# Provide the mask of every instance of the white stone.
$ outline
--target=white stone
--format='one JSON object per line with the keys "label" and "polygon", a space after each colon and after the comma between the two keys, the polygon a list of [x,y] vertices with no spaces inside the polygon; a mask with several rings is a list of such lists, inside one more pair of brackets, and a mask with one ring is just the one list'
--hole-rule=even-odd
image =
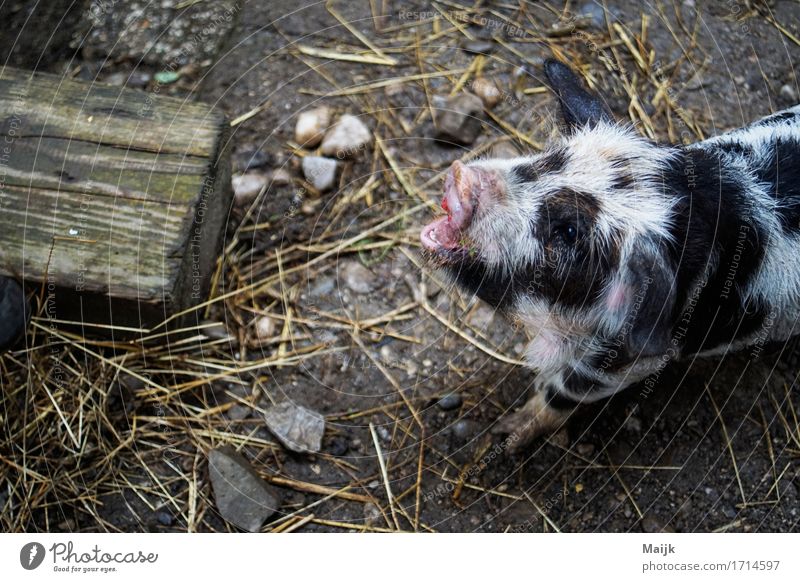
{"label": "white stone", "polygon": [[277,329],[277,323],[275,319],[267,315],[257,317],[254,327],[255,335],[258,340],[262,341],[270,339],[275,336]]}
{"label": "white stone", "polygon": [[234,201],[236,206],[242,206],[253,202],[260,192],[267,184],[267,177],[262,173],[250,172],[252,173],[239,174],[232,176],[232,185],[234,192]]}
{"label": "white stone", "polygon": [[322,141],[321,152],[325,155],[342,159],[354,156],[372,142],[372,135],[368,127],[356,116],[347,114],[342,116],[326,133]]}
{"label": "white stone", "polygon": [[338,170],[338,165],[337,161],[332,159],[318,156],[304,156],[302,163],[303,173],[307,181],[318,191],[324,192],[334,187]]}
{"label": "white stone", "polygon": [[331,118],[330,109],[326,106],[322,106],[300,113],[298,117],[295,129],[295,140],[300,146],[310,148],[316,147],[322,140],[326,129],[329,127]]}

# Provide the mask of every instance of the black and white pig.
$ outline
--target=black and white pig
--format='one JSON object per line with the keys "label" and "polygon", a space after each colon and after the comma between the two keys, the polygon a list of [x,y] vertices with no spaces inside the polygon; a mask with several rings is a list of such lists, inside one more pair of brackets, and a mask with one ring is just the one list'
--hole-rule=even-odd
{"label": "black and white pig", "polygon": [[601,99],[589,92],[567,65],[551,60],[545,63],[545,74],[560,103],[567,132],[541,154],[513,159],[485,159],[465,164],[455,161],[446,177],[442,205],[447,214],[424,227],[420,237],[428,259],[451,275],[453,280],[507,315],[531,336],[524,358],[537,371],[535,395],[519,410],[498,422],[498,431],[517,434],[519,444],[559,428],[578,404],[601,400],[660,371],[668,362],[699,356],[718,355],[754,344],[786,340],[795,334],[800,310],[800,106],[769,116],[749,126],[688,146],[664,145],[642,138],[631,126],[615,123]]}

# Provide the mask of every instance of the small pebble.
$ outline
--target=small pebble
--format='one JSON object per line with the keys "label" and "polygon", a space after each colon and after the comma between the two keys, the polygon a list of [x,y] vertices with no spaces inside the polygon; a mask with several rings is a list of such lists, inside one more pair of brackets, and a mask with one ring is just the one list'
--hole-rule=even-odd
{"label": "small pebble", "polygon": [[310,110],[301,112],[298,117],[295,129],[295,141],[303,147],[310,148],[316,147],[322,140],[326,129],[330,126],[331,114],[330,109],[326,106],[321,106]]}
{"label": "small pebble", "polygon": [[292,184],[292,176],[286,169],[281,168],[274,171],[271,176],[271,185],[276,186],[284,186]]}
{"label": "small pebble", "polygon": [[437,406],[441,409],[447,411],[454,410],[462,406],[463,400],[461,394],[457,393],[451,393],[437,400]]}
{"label": "small pebble", "polygon": [[468,40],[462,44],[462,50],[468,53],[475,54],[487,54],[493,51],[494,47],[494,43],[490,41],[478,40]]}
{"label": "small pebble", "polygon": [[484,77],[477,77],[472,84],[472,90],[481,100],[486,109],[493,109],[502,98],[502,93],[494,82]]}
{"label": "small pebble", "polygon": [[792,102],[797,102],[797,93],[794,87],[788,84],[784,84],[780,89],[780,96],[786,100]]}
{"label": "small pebble", "polygon": [[341,116],[337,122],[326,132],[321,145],[321,151],[324,155],[343,159],[354,156],[372,142],[372,133],[359,117],[347,114]]}
{"label": "small pebble", "polygon": [[503,159],[512,159],[520,156],[520,153],[516,147],[511,143],[507,141],[502,141],[493,146],[492,150],[492,157]]}
{"label": "small pebble", "polygon": [[475,434],[477,428],[475,423],[467,419],[462,419],[453,424],[452,429],[452,434],[457,438],[461,440],[465,440],[471,437]]}
{"label": "small pebble", "polygon": [[232,177],[232,184],[234,192],[234,201],[235,205],[240,207],[252,203],[261,191],[267,184],[267,177],[260,173],[247,173],[245,174],[237,174]]}
{"label": "small pebble", "polygon": [[382,514],[379,508],[375,504],[371,503],[366,503],[363,509],[364,521],[364,525],[368,526],[372,526],[377,524],[382,518]]}
{"label": "small pebble", "polygon": [[371,292],[375,287],[375,275],[361,263],[357,261],[350,261],[342,267],[342,277],[346,286],[356,293],[363,294]]}
{"label": "small pebble", "polygon": [[641,520],[641,527],[643,532],[648,533],[670,533],[675,532],[673,528],[667,524],[662,523],[659,519],[653,516],[647,515]]}
{"label": "small pebble", "polygon": [[349,445],[347,439],[339,435],[337,435],[331,438],[328,448],[328,452],[330,455],[338,457],[343,456],[347,453],[349,449]]}
{"label": "small pebble", "polygon": [[580,11],[581,15],[589,17],[589,23],[592,28],[599,29],[605,29],[605,11],[602,5],[597,2],[587,2],[582,7]]}
{"label": "small pebble", "polygon": [[208,338],[212,340],[228,339],[232,339],[232,336],[231,336],[223,323],[209,320],[202,320],[200,323],[202,333]]}
{"label": "small pebble", "polygon": [[262,149],[252,147],[240,151],[235,154],[233,158],[234,167],[237,172],[242,173],[264,168],[270,163],[270,157]]}
{"label": "small pebble", "polygon": [[156,516],[158,523],[164,526],[172,526],[174,522],[174,518],[173,518],[172,514],[166,511],[157,511]]}
{"label": "small pebble", "polygon": [[338,163],[334,160],[328,158],[316,156],[304,156],[302,163],[303,173],[306,179],[314,188],[320,192],[326,192],[335,186],[338,169]]}
{"label": "small pebble", "polygon": [[261,341],[273,338],[275,336],[277,329],[277,323],[275,319],[267,315],[265,315],[257,318],[257,319],[254,325],[254,329],[256,338]]}
{"label": "small pebble", "polygon": [[480,98],[471,93],[464,92],[446,100],[442,105],[437,106],[435,115],[436,137],[442,140],[449,141],[464,145],[469,145],[473,143],[481,131],[482,121],[483,103]]}

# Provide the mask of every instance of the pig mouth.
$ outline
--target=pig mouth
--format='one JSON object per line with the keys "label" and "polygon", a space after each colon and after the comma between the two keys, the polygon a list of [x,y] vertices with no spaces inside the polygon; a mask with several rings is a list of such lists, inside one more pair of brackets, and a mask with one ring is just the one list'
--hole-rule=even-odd
{"label": "pig mouth", "polygon": [[424,227],[420,234],[421,243],[425,249],[441,256],[460,251],[472,251],[466,232],[473,220],[478,199],[477,193],[482,171],[469,168],[457,160],[452,166],[445,180],[444,190],[441,205],[446,215],[435,219]]}

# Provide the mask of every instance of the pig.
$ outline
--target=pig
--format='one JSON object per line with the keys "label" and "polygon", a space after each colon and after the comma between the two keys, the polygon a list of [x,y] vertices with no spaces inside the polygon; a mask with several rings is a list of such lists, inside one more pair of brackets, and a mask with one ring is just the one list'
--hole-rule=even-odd
{"label": "pig", "polygon": [[[631,125],[616,122],[600,97],[587,89],[569,66],[553,59],[544,64],[545,76],[561,107],[564,132],[540,154],[510,159],[479,159],[470,163],[454,162],[445,178],[442,206],[446,214],[423,227],[420,236],[426,260],[463,288],[502,312],[530,338],[523,358],[536,373],[533,398],[498,422],[494,432],[515,435],[518,446],[559,429],[580,406],[604,399],[632,385],[655,377],[671,362],[718,355],[768,342],[785,341],[797,333],[800,299],[800,105],[766,117],[750,125],[688,146],[658,143],[640,136]],[[654,389],[670,389],[652,380]]]}

